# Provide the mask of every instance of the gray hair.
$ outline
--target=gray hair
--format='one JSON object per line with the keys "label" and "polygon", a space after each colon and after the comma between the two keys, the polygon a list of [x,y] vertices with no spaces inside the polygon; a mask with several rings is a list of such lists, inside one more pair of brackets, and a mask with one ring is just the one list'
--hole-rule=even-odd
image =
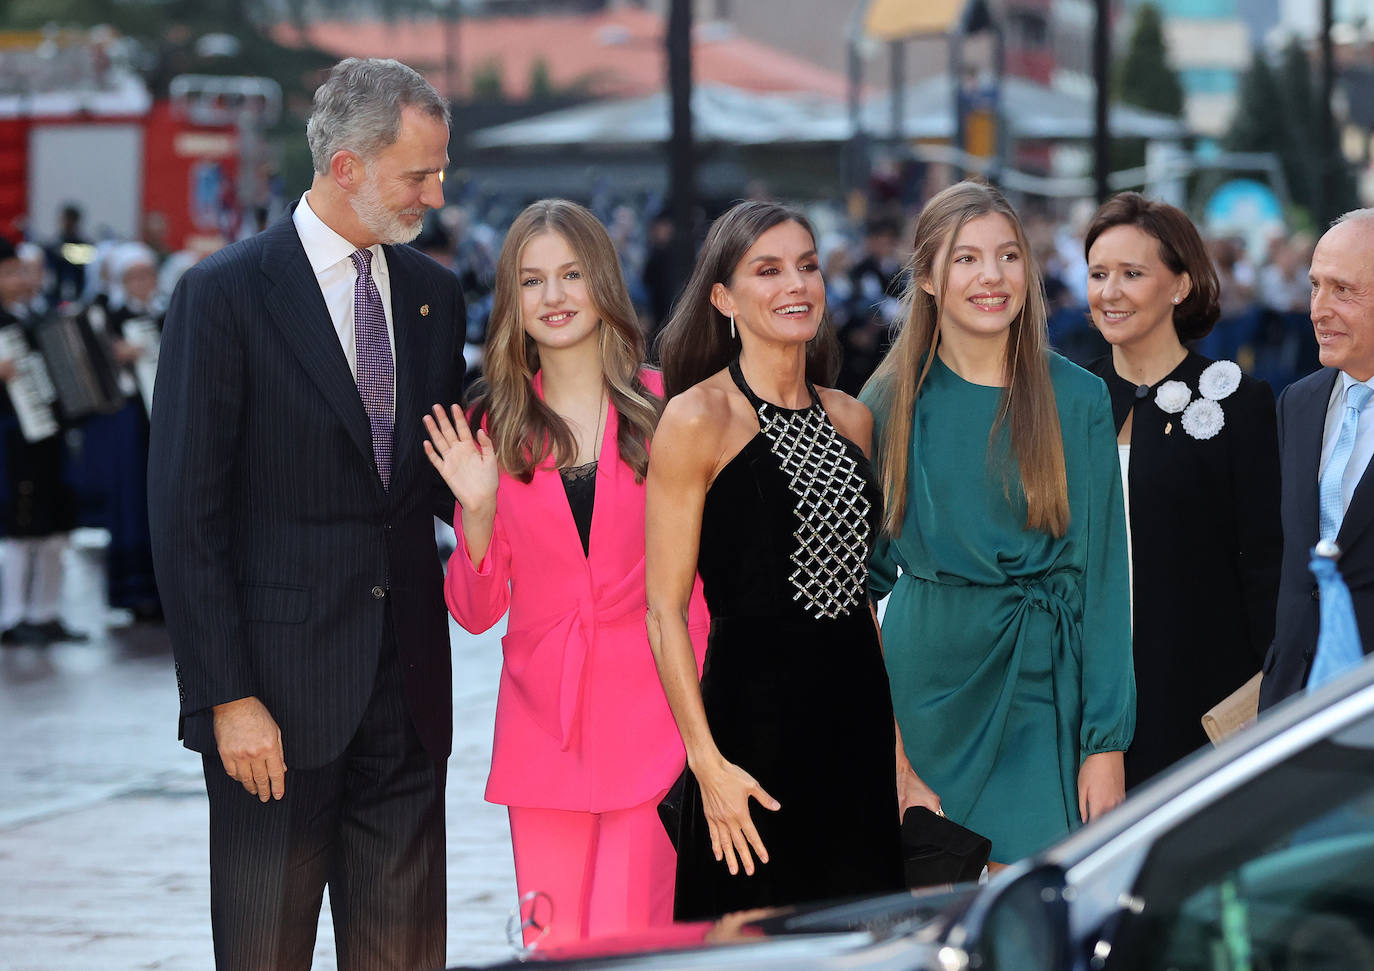
{"label": "gray hair", "polygon": [[338,63],[315,93],[312,113],[307,123],[306,133],[316,174],[328,173],[331,158],[341,149],[357,154],[366,163],[394,142],[399,134],[403,109],[409,107],[448,124],[450,119],[449,105],[418,72],[394,59],[370,59],[348,58]]}
{"label": "gray hair", "polygon": [[1361,208],[1346,212],[1335,219],[1331,224],[1333,228],[1338,225],[1349,222],[1374,222],[1374,208]]}

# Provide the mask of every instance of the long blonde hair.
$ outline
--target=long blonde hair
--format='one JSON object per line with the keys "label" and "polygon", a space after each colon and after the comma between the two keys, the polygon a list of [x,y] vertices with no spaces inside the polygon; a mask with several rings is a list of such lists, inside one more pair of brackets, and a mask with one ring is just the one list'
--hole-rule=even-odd
{"label": "long blonde hair", "polygon": [[599,345],[603,379],[609,398],[619,413],[617,444],[619,456],[635,473],[638,482],[648,473],[648,444],[662,409],[662,400],[647,388],[639,375],[645,363],[645,339],[624,282],[619,260],[605,228],[588,209],[563,199],[544,199],[531,204],[517,216],[507,233],[497,263],[493,300],[485,347],[484,376],[472,388],[470,421],[475,430],[484,418],[501,468],[520,481],[529,482],[535,468],[552,455],[555,465],[564,466],[576,459],[576,440],[567,423],[534,392],[533,377],[540,366],[538,345],[525,333],[520,317],[519,256],[530,239],[545,232],[556,233],[569,244],[585,275],[589,297],[600,316]]}
{"label": "long blonde hair", "polygon": [[[1004,387],[989,439],[989,447],[1004,424],[1009,426],[1011,448],[1017,462],[1027,509],[1026,527],[1060,537],[1068,530],[1069,512],[1062,436],[1048,364],[1047,318],[1041,276],[1015,211],[999,191],[981,182],[963,181],[940,192],[926,204],[917,222],[905,319],[891,349],[865,386],[865,394],[885,420],[874,451],[886,502],[884,533],[899,536],[906,506],[909,457],[915,406],[941,340],[941,300],[948,283],[949,263],[937,270],[935,263],[968,221],[993,212],[1003,215],[1013,227],[1026,267],[1026,297],[1022,311],[1011,324],[1004,367]],[[922,290],[922,282],[931,285],[934,295]]]}

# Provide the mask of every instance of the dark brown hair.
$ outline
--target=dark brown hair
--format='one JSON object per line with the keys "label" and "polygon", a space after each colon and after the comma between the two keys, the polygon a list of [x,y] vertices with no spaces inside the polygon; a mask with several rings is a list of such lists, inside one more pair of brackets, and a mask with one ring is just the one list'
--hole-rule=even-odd
{"label": "dark brown hair", "polygon": [[648,468],[648,445],[662,408],[662,401],[646,388],[639,374],[645,363],[645,339],[627,291],[616,251],[604,227],[590,211],[575,203],[560,199],[543,199],[530,205],[516,217],[505,238],[497,264],[492,307],[485,346],[484,375],[472,388],[470,421],[475,430],[485,416],[500,468],[521,481],[530,481],[534,468],[551,455],[560,467],[574,460],[577,445],[568,424],[533,392],[533,376],[540,366],[538,346],[525,332],[520,312],[519,263],[521,252],[530,239],[547,231],[557,234],[569,244],[586,279],[588,295],[600,317],[599,342],[603,378],[609,398],[620,415],[616,444],[621,458],[642,482]]}
{"label": "dark brown hair", "polygon": [[[1002,425],[1009,426],[1011,448],[1017,463],[1027,508],[1026,526],[1061,538],[1067,531],[1070,516],[1062,435],[1048,363],[1047,317],[1042,278],[1017,215],[1000,191],[984,183],[965,180],[943,190],[926,203],[916,226],[906,313],[894,345],[863,389],[884,422],[874,447],[886,505],[883,529],[891,537],[900,534],[907,499],[909,456],[916,403],[940,343],[942,297],[948,284],[949,260],[937,268],[937,261],[951,249],[965,223],[993,212],[1004,216],[1012,226],[1026,267],[1026,292],[1023,310],[1011,324],[1004,367],[1005,383],[989,438],[990,446]],[[922,289],[922,283],[931,284],[934,296]]]}
{"label": "dark brown hair", "polygon": [[[712,223],[690,278],[672,312],[657,345],[663,371],[666,397],[673,397],[725,368],[739,352],[739,338],[730,336],[729,320],[714,307],[709,299],[714,284],[729,285],[737,265],[762,234],[783,222],[796,222],[815,240],[815,231],[805,216],[789,208],[772,202],[746,201],[738,203]],[[807,343],[806,375],[813,384],[830,386],[838,373],[840,350],[827,310],[813,338]]]}
{"label": "dark brown hair", "polygon": [[1185,342],[1197,340],[1208,334],[1220,316],[1220,286],[1215,268],[1197,229],[1185,213],[1170,204],[1149,199],[1137,192],[1125,192],[1112,197],[1097,210],[1086,233],[1084,244],[1085,259],[1099,235],[1116,226],[1132,225],[1157,240],[1161,260],[1174,275],[1188,273],[1191,284],[1189,292],[1173,310],[1173,322],[1179,340]]}

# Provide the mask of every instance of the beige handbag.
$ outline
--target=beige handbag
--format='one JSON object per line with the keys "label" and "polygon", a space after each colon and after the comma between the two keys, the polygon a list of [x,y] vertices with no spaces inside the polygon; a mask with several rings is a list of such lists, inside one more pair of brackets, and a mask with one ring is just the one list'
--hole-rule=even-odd
{"label": "beige handbag", "polygon": [[1214,745],[1219,744],[1225,738],[1254,723],[1257,719],[1259,695],[1262,673],[1257,673],[1240,688],[1214,706],[1202,716],[1201,725]]}

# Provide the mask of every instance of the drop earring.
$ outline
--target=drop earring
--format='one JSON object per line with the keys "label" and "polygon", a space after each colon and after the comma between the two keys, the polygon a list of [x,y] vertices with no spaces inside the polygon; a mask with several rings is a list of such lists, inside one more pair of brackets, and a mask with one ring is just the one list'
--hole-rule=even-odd
{"label": "drop earring", "polygon": [[729,317],[730,335],[732,340],[736,338],[735,317],[734,311],[732,310]]}

